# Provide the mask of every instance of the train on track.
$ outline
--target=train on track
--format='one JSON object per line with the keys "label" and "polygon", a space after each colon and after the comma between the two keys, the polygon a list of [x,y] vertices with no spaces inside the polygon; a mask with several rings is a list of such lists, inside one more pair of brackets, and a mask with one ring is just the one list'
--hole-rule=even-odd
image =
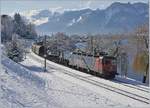
{"label": "train on track", "polygon": [[[65,53],[61,51],[54,49],[56,50],[52,50],[47,48],[45,54],[45,49],[42,43],[38,42],[40,43],[34,43],[32,46],[32,51],[36,54],[42,57],[46,57],[46,59],[71,68],[84,72],[89,73],[93,75],[99,76],[108,79],[113,79],[117,73],[117,61],[115,57],[106,55],[106,54],[101,52],[98,54],[94,55],[83,52],[75,52]],[[46,55],[46,56],[43,55],[47,54]]]}

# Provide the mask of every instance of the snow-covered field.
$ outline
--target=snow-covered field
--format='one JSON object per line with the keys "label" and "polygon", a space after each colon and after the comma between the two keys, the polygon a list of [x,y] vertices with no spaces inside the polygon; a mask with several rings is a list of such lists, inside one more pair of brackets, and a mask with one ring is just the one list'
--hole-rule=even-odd
{"label": "snow-covered field", "polygon": [[[124,84],[99,78],[74,70],[68,68],[54,63],[49,61],[47,63],[48,69],[47,67],[47,72],[43,72],[43,59],[32,53],[27,56],[28,57],[24,61],[19,64],[14,63],[14,62],[2,55],[2,65],[3,69],[0,75],[0,108],[101,108],[99,107],[106,108],[110,108],[115,107],[113,108],[142,107],[147,107],[150,105],[122,95],[117,93],[98,86],[92,84],[87,82],[86,81],[87,80],[91,81],[92,80],[105,84],[110,85],[117,88],[124,89],[125,91],[129,91],[147,98],[150,92],[143,92],[150,88],[145,85],[143,85],[137,82],[131,81],[133,83],[137,85],[129,84]],[[77,77],[69,76],[73,74],[76,74]],[[133,88],[138,88],[143,89],[143,91],[139,90]],[[83,78],[86,80],[84,81],[80,79]],[[72,74],[67,74],[68,72]],[[119,79],[121,78],[116,78]]]}

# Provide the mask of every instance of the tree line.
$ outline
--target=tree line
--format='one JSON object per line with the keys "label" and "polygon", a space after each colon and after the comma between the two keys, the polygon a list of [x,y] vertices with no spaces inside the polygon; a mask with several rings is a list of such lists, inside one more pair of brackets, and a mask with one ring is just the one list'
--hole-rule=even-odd
{"label": "tree line", "polygon": [[26,44],[26,39],[35,39],[37,37],[37,33],[36,32],[35,27],[32,23],[28,22],[25,21],[19,13],[15,13],[13,17],[6,15],[1,15],[1,41],[5,46],[6,50],[5,52],[8,57],[16,62],[18,62],[22,61],[24,56],[25,56],[26,52],[27,44],[26,46],[27,42]]}
{"label": "tree line", "polygon": [[14,34],[18,35],[20,38],[33,39],[37,37],[37,34],[35,30],[35,26],[32,23],[26,22],[25,21],[21,16],[19,13],[14,13],[16,14],[12,17],[7,15],[1,15],[1,38],[2,42],[11,41],[13,37]]}

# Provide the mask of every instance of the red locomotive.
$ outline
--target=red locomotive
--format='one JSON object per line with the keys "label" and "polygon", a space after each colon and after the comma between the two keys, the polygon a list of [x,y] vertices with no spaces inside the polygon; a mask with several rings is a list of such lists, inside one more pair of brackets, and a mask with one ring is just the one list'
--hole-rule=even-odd
{"label": "red locomotive", "polygon": [[105,78],[111,79],[115,77],[115,75],[117,72],[117,67],[116,58],[111,56],[103,55],[100,54],[98,55],[97,56],[84,53],[81,53],[73,52],[70,57],[69,60],[69,65],[73,67],[77,68],[81,70],[89,70],[87,71],[92,72]]}

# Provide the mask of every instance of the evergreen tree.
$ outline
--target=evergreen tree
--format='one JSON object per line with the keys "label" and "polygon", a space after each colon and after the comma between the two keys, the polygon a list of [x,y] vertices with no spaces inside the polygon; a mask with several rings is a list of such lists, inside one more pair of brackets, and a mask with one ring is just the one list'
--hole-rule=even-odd
{"label": "evergreen tree", "polygon": [[37,37],[37,36],[34,25],[30,23],[29,24],[25,23],[23,19],[21,17],[19,13],[16,13],[14,16],[14,33],[18,34],[19,35],[24,38],[33,39]]}
{"label": "evergreen tree", "polygon": [[27,26],[26,31],[26,37],[29,39],[33,39],[37,37],[37,32],[36,34],[35,28],[33,24],[29,23]]}
{"label": "evergreen tree", "polygon": [[22,37],[25,37],[26,35],[26,26],[20,15],[21,14],[16,13],[14,16],[14,32]]}
{"label": "evergreen tree", "polygon": [[16,62],[18,62],[22,61],[23,57],[23,50],[17,40],[15,36],[12,41],[12,42],[7,43],[6,48],[7,49],[6,52],[8,57]]}
{"label": "evergreen tree", "polygon": [[13,30],[14,24],[13,26],[12,18],[7,15],[2,15],[1,18],[1,36],[2,42],[9,41],[12,39]]}

